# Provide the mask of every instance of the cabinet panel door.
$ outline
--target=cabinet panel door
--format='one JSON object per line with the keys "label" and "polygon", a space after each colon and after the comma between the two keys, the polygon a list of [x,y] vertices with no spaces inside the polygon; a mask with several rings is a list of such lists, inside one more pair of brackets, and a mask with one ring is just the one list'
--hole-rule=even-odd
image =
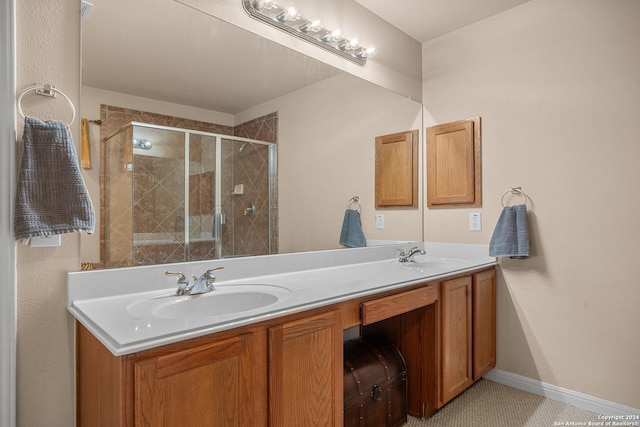
{"label": "cabinet panel door", "polygon": [[473,275],[473,334],[474,338],[473,347],[474,358],[473,373],[474,380],[479,379],[496,366],[496,282],[495,269],[482,272]]}
{"label": "cabinet panel door", "polygon": [[481,188],[480,117],[472,119],[438,125],[427,128],[427,204],[428,208],[467,206],[481,206]]}
{"label": "cabinet panel door", "polygon": [[418,130],[413,130],[390,135],[376,137],[375,186],[375,209],[404,207],[407,208],[417,208],[418,204]]}
{"label": "cabinet panel door", "polygon": [[341,315],[339,310],[290,322],[269,329],[269,397],[270,427],[321,427],[342,426],[343,422],[343,352]]}
{"label": "cabinet panel door", "polygon": [[252,365],[256,363],[254,355],[255,350],[254,333],[239,336],[154,358],[141,360],[134,363],[134,409],[136,426],[162,427],[185,426],[211,427],[230,426],[245,427],[243,426],[266,425],[255,409],[257,407],[255,399],[265,397],[256,395],[256,383],[260,383],[255,374]]}
{"label": "cabinet panel door", "polygon": [[440,396],[441,404],[446,403],[473,383],[472,372],[472,302],[471,295],[472,289],[470,276],[462,277],[442,282],[441,295],[442,312],[441,352],[441,392]]}

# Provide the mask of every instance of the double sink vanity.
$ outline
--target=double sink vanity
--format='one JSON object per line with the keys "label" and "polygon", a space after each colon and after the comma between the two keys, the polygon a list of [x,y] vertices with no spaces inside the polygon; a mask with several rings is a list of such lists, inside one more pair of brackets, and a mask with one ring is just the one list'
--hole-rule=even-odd
{"label": "double sink vanity", "polygon": [[[343,340],[370,334],[384,335],[401,351],[407,366],[407,410],[410,415],[420,417],[430,415],[495,366],[495,258],[489,257],[486,245],[409,242],[383,246],[217,260],[68,273],[68,309],[76,320],[77,426],[229,426],[341,426],[343,421]],[[194,286],[194,276],[211,288],[195,295],[183,290]],[[401,262],[399,254],[417,246],[426,252]],[[220,267],[215,282],[211,269]]]}

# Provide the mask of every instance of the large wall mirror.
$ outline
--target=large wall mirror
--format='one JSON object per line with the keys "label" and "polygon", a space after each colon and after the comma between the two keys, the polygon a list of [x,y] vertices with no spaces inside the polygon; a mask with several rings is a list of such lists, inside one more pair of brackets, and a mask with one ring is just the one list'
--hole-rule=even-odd
{"label": "large wall mirror", "polygon": [[[154,196],[153,203],[163,207],[162,215],[154,212],[134,220],[147,226],[142,232],[154,236],[170,233],[169,239],[181,240],[185,224],[206,241],[216,227],[226,227],[233,221],[236,229],[245,231],[234,241],[235,250],[225,248],[222,256],[255,255],[268,251],[282,253],[340,248],[339,237],[344,211],[354,194],[360,197],[364,233],[369,240],[422,240],[422,208],[386,212],[385,230],[374,227],[375,136],[422,128],[422,105],[416,102],[173,0],[92,0],[94,6],[82,24],[82,118],[103,121],[102,126],[88,124],[92,147],[92,168],[83,172],[98,214],[108,208],[120,212],[137,204],[149,207],[149,200],[139,201],[180,163],[193,170],[177,187],[191,195],[187,203],[199,217],[186,220],[168,198],[174,190],[164,188],[165,198]],[[148,172],[136,187],[117,190],[122,196],[117,203],[101,197],[101,164],[100,137],[117,134],[128,137],[126,151],[133,155],[117,164],[123,170],[150,170],[151,164],[164,174]],[[259,168],[276,170],[273,180],[254,184],[269,189],[274,222],[265,224],[274,240],[256,245],[249,230],[258,226],[255,221],[265,204],[248,198],[249,188]],[[189,152],[168,160],[166,154],[172,150],[156,136],[161,130],[190,129]],[[216,179],[227,182],[234,206],[216,224],[215,211],[216,199],[206,196]],[[245,163],[242,167],[247,176],[213,176],[226,166],[215,158],[239,160],[255,153],[264,163]],[[99,264],[102,260],[100,235],[82,236],[82,261]],[[214,147],[217,134],[234,135],[268,144],[239,140],[221,141],[219,149]],[[222,254],[204,251],[196,259],[208,259]],[[269,143],[276,145],[277,159],[270,159]],[[161,125],[157,128],[136,127],[136,123]],[[184,142],[185,136],[179,132],[171,135]],[[102,233],[107,240],[118,236]],[[152,263],[148,259],[130,265]],[[130,130],[122,126],[135,121]],[[157,262],[174,262],[171,258]]]}

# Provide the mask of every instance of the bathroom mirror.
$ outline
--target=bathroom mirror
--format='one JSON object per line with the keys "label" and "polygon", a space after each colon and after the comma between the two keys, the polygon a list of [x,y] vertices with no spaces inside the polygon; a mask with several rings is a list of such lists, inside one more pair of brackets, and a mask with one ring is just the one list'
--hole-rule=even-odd
{"label": "bathroom mirror", "polygon": [[[276,192],[277,224],[275,228],[278,252],[283,253],[341,248],[338,242],[343,216],[349,200],[356,194],[362,206],[362,223],[367,239],[374,241],[422,240],[422,209],[386,211],[386,229],[376,229],[374,204],[375,136],[418,129],[422,140],[422,107],[419,103],[371,83],[173,0],[92,0],[93,8],[82,24],[82,118],[100,119],[100,104],[231,127],[277,113],[277,177]],[[100,198],[100,162],[97,158],[99,127],[90,125],[94,155],[93,168],[83,172],[97,212]],[[82,262],[100,262],[100,235],[82,236]]]}

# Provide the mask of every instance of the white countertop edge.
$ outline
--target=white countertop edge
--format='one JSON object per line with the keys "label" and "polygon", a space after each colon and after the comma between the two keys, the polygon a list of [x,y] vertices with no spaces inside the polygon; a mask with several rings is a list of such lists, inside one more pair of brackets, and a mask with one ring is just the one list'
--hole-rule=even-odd
{"label": "white countertop edge", "polygon": [[[497,264],[496,259],[487,256],[485,251],[483,256],[473,256],[469,258],[478,258],[478,263],[466,268],[459,269],[436,275],[422,277],[412,280],[390,284],[351,293],[341,294],[337,296],[261,314],[249,317],[226,321],[208,326],[204,326],[181,333],[173,333],[162,335],[156,338],[146,339],[130,344],[119,345],[113,340],[109,339],[109,335],[70,302],[67,310],[104,345],[114,356],[121,356],[158,347],[239,327],[245,326],[280,317],[312,309],[323,307],[357,298],[402,288],[426,282],[437,281],[444,278],[469,272],[492,266]],[[482,248],[477,248],[480,252],[468,254],[469,255],[476,255],[482,252]]]}

